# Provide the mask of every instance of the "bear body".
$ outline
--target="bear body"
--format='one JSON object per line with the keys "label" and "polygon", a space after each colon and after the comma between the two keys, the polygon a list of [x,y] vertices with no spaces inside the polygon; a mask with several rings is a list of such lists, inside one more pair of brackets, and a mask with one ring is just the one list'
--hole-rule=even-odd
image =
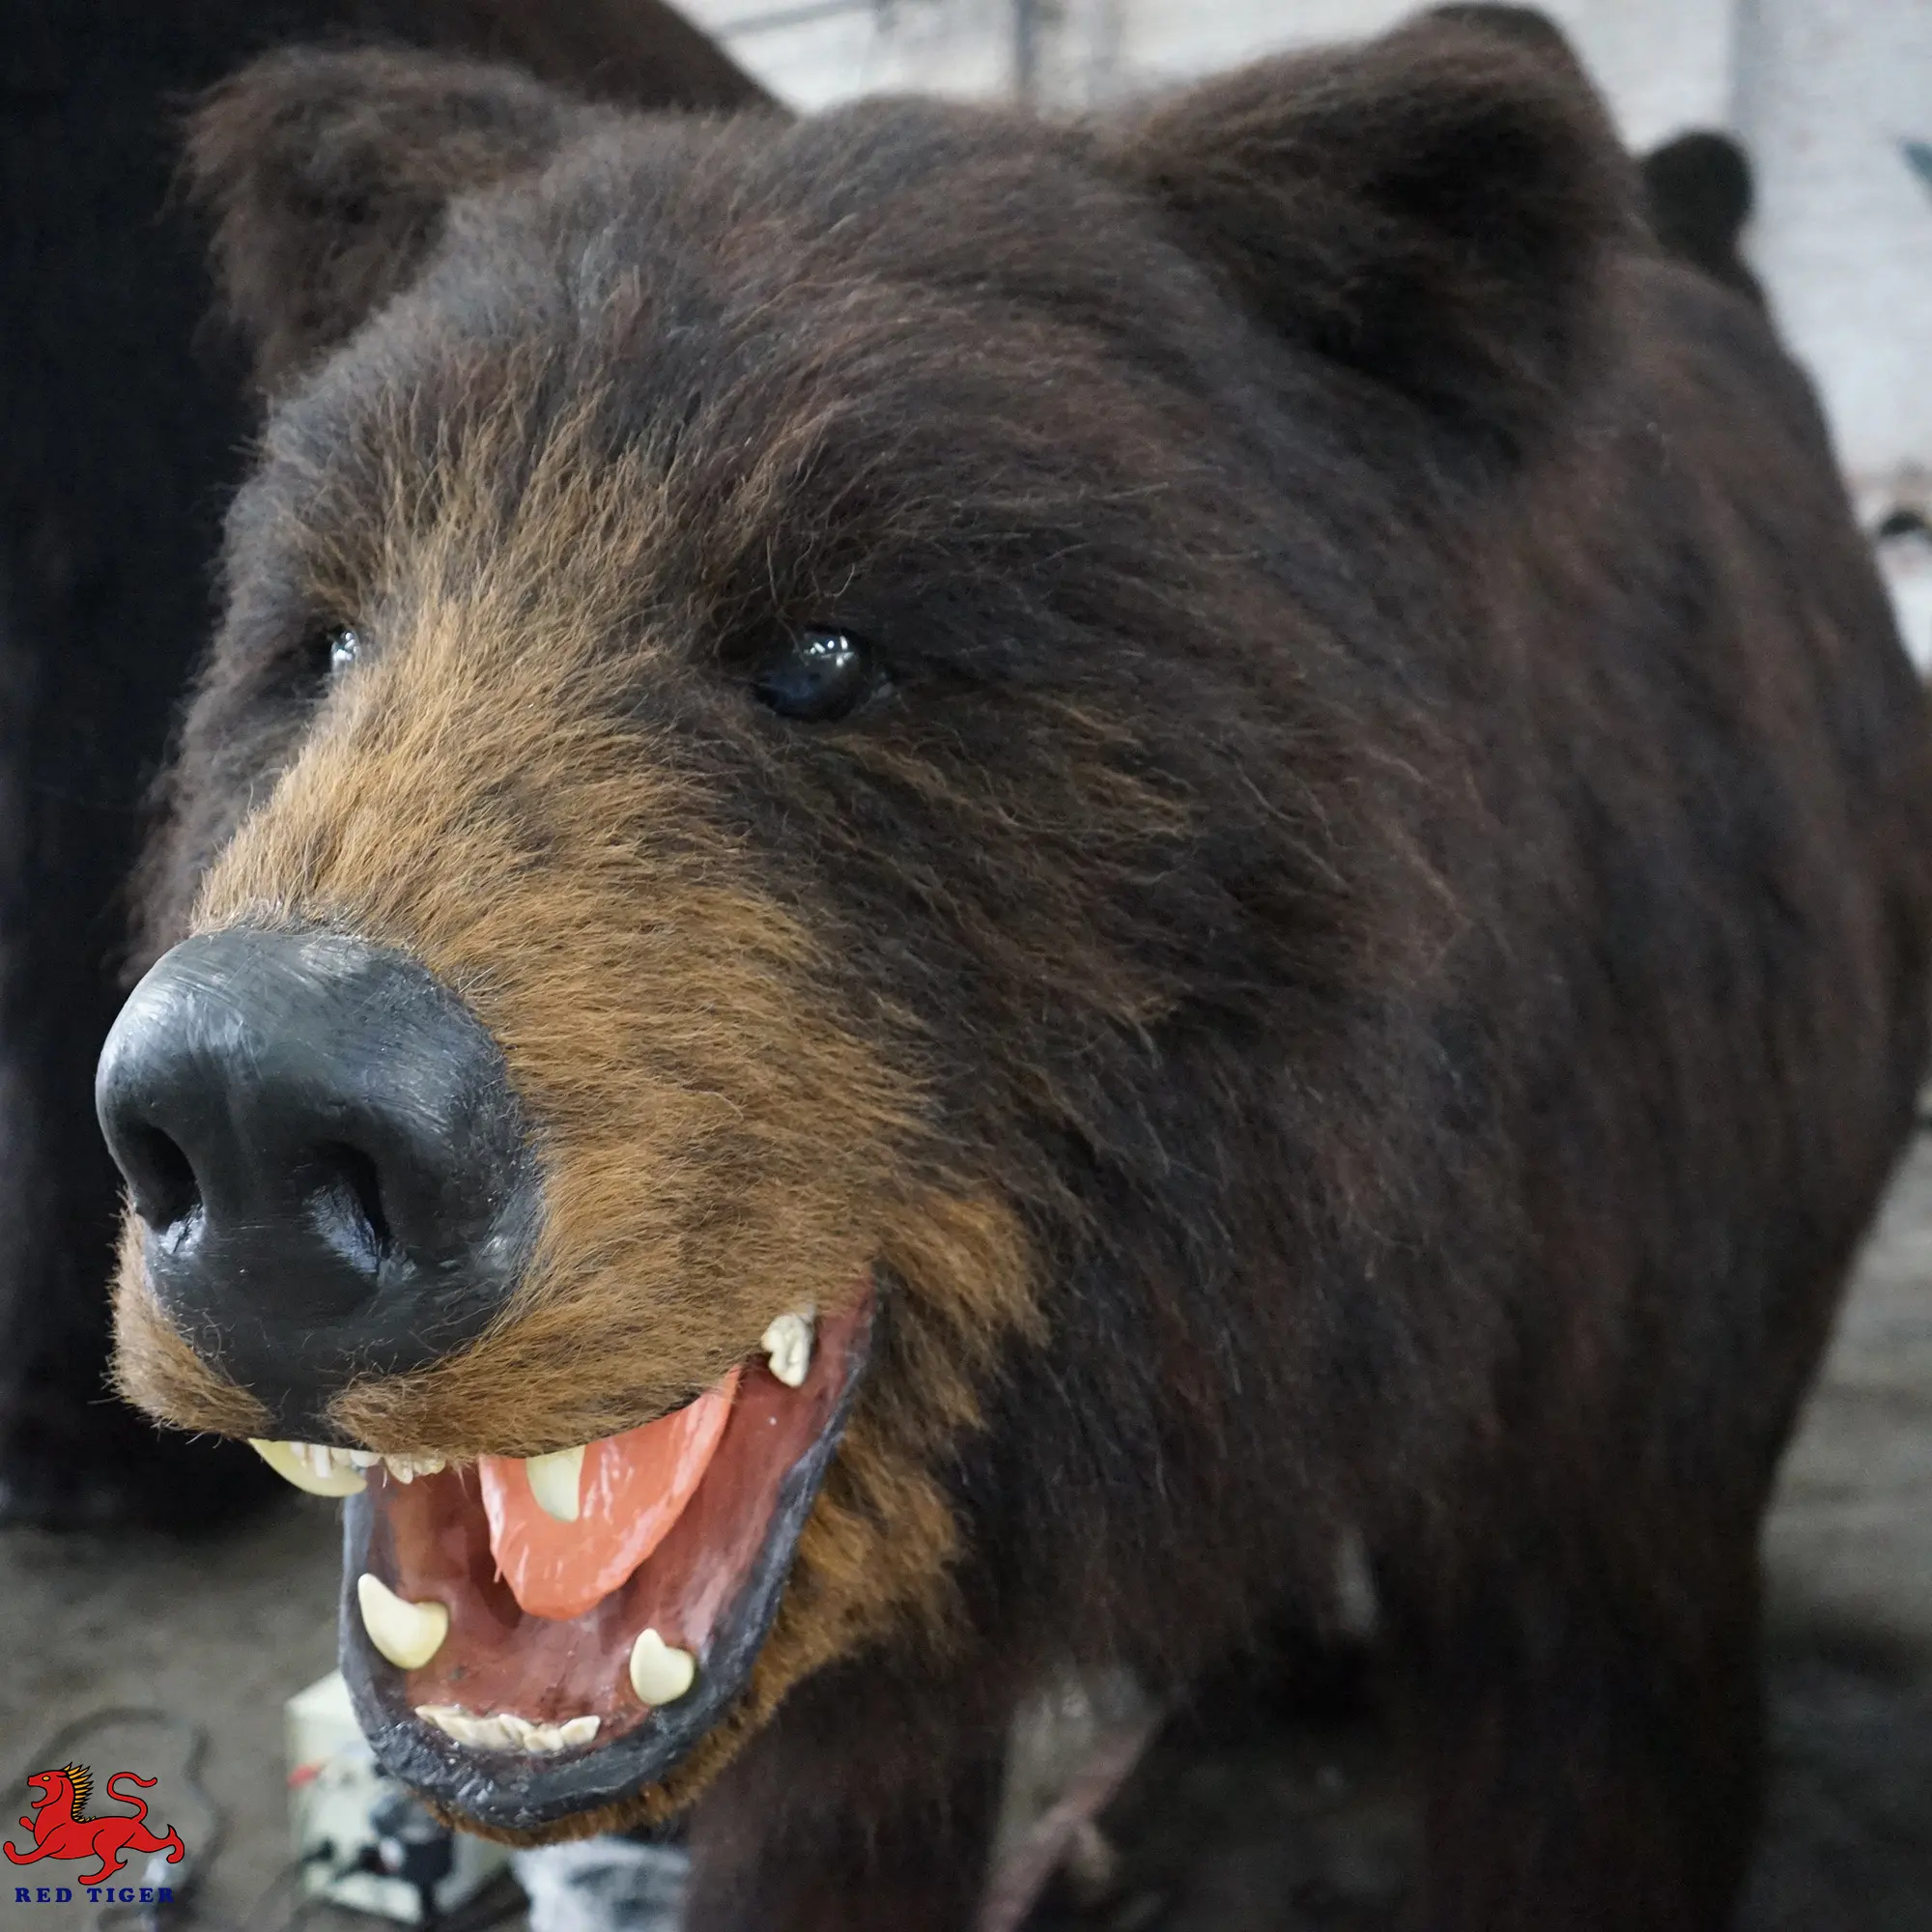
{"label": "bear body", "polygon": [[[534,1458],[646,1424],[733,1373],[743,1407],[765,1323],[793,1309],[847,1352],[850,1410],[753,1637],[690,1651],[716,1719],[695,1736],[605,1705],[597,1747],[558,1764],[437,1734],[424,1664],[362,1666],[378,1750],[446,1809],[509,1837],[688,1813],[695,1932],[970,1925],[1011,1709],[1057,1667],[1124,1667],[1167,1694],[1285,1627],[1332,1637],[1358,1622],[1336,1578],[1364,1567],[1425,1804],[1424,1921],[1437,1932],[1722,1926],[1756,1816],[1758,1517],[1854,1250],[1908,1127],[1923,1056],[1931,806],[1923,713],[1805,386],[1751,304],[1665,258],[1637,228],[1635,179],[1589,96],[1558,66],[1455,19],[1229,76],[1138,113],[1071,129],[931,103],[867,103],[809,123],[637,119],[574,103],[512,72],[396,55],[288,55],[239,77],[196,135],[232,298],[268,352],[275,407],[229,528],[229,614],[191,715],[146,895],[155,944],[195,958],[405,960],[482,1022],[527,1124],[540,1223],[514,1294],[461,1333],[258,1375],[192,1242],[223,1196],[195,1145],[163,1172],[134,1131],[160,1119],[152,1001],[101,1090],[137,1203],[119,1284],[124,1385],[180,1424],[446,1459],[454,1467],[352,1498],[370,1567],[409,1597],[412,1512],[459,1511],[465,1458]],[[516,1611],[485,1559],[442,1591],[459,1650],[491,1589],[490,1669],[554,1628]],[[619,1731],[649,1774],[595,1782]]]}

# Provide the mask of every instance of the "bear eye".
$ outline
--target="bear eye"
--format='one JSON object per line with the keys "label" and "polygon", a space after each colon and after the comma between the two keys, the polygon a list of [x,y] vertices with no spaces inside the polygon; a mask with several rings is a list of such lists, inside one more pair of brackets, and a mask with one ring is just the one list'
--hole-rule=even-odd
{"label": "bear eye", "polygon": [[884,680],[874,652],[862,640],[845,632],[815,628],[801,631],[790,637],[755,673],[753,689],[757,698],[780,717],[804,722],[833,722],[850,715]]}
{"label": "bear eye", "polygon": [[356,631],[350,626],[336,626],[325,634],[327,670],[330,676],[339,675],[355,662],[359,652],[361,641]]}
{"label": "bear eye", "polygon": [[301,648],[300,661],[304,680],[325,685],[341,675],[357,659],[362,641],[356,629],[345,624],[323,624],[307,634]]}

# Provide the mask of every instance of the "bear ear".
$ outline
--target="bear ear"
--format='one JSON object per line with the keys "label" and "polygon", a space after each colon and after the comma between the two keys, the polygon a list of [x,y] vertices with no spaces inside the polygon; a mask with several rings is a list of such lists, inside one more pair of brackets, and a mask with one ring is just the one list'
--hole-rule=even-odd
{"label": "bear ear", "polygon": [[1520,456],[1589,361],[1605,311],[1602,271],[1611,247],[1635,231],[1634,172],[1596,97],[1561,39],[1522,32],[1515,11],[1463,6],[1357,46],[1267,61],[1198,86],[1102,133],[1113,165],[1173,211],[1188,246],[1212,261],[1264,325],[1408,396],[1498,457]]}
{"label": "bear ear", "polygon": [[451,198],[541,167],[588,109],[514,69],[415,52],[292,48],[258,59],[206,96],[190,125],[186,160],[192,192],[215,216],[215,265],[228,305],[254,344],[257,384],[272,394],[410,281],[437,239]]}
{"label": "bear ear", "polygon": [[1640,165],[1644,204],[1655,235],[1665,250],[1765,307],[1764,292],[1745,262],[1740,245],[1755,198],[1752,172],[1746,151],[1726,133],[1701,129],[1681,135],[1646,156]]}

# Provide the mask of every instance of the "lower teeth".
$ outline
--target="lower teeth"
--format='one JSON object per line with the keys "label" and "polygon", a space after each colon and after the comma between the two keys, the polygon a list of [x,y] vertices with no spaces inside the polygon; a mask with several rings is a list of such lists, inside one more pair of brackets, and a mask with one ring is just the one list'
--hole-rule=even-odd
{"label": "lower teeth", "polygon": [[425,1705],[416,1708],[415,1715],[458,1741],[472,1747],[544,1754],[585,1747],[594,1742],[601,1721],[597,1716],[583,1715],[558,1723],[531,1721],[509,1712],[478,1717],[453,1705]]}

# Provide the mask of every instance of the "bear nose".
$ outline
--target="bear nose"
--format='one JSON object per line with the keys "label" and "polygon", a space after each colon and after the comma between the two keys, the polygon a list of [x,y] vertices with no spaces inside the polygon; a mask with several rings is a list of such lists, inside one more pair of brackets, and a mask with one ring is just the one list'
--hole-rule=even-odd
{"label": "bear nose", "polygon": [[142,1226],[146,1271],[157,1299],[183,1336],[290,1426],[315,1423],[329,1396],[353,1378],[417,1368],[475,1336],[512,1292],[532,1245],[540,1208],[535,1161],[500,1048],[466,1004],[411,956],[342,933],[239,928],[193,937],[167,952],[135,988],[106,1040],[97,1077],[97,1113]]}

